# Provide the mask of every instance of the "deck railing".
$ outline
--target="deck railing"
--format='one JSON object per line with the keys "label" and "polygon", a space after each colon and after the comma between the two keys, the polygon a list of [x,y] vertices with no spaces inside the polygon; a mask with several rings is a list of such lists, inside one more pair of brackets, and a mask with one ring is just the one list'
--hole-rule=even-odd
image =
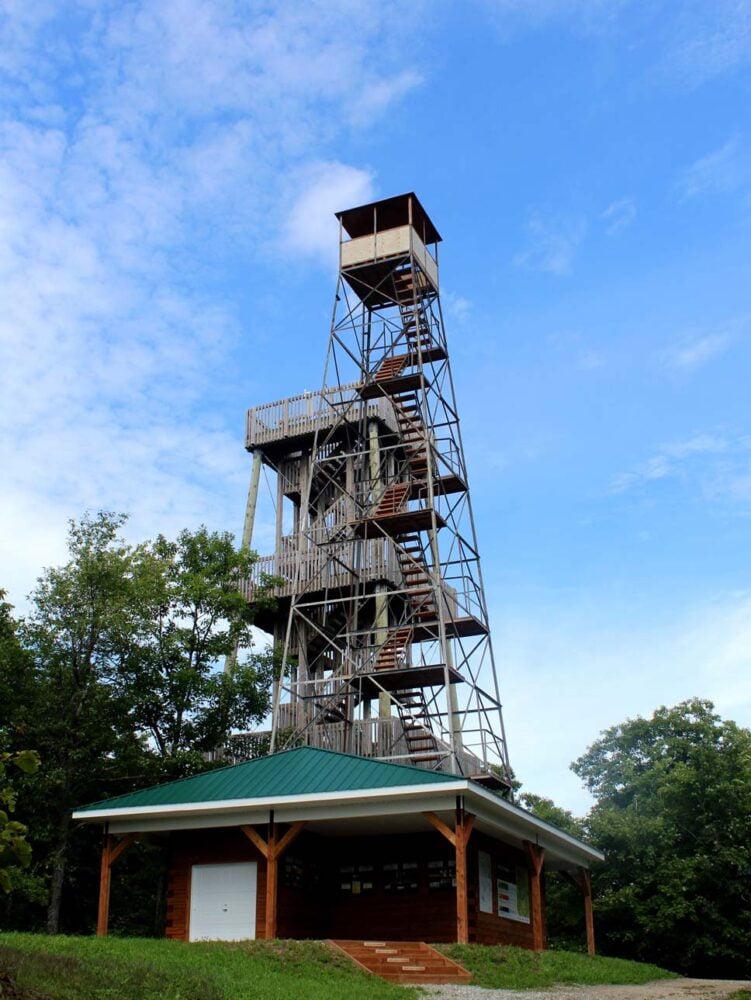
{"label": "deck railing", "polygon": [[381,419],[394,432],[398,431],[392,405],[386,398],[376,398],[363,402],[355,395],[359,382],[345,385],[316,392],[309,392],[248,409],[246,417],[246,447],[250,449],[290,437],[297,437],[323,430],[333,425],[350,408],[352,422],[358,421],[362,416]]}
{"label": "deck railing", "polygon": [[[399,717],[362,719],[351,722],[329,723],[324,726],[312,724],[303,730],[306,720],[303,703],[280,705],[279,732],[283,734],[298,730],[296,745],[303,745],[366,757],[391,760],[445,773],[452,772],[452,755],[448,741],[436,736],[437,751],[430,753],[431,759],[420,759],[419,755],[411,754],[404,732],[404,725]],[[230,737],[225,760],[237,762],[268,753],[270,742],[270,732],[236,734]],[[469,749],[457,748],[455,754],[460,771],[466,776],[479,774],[488,770],[487,764]]]}

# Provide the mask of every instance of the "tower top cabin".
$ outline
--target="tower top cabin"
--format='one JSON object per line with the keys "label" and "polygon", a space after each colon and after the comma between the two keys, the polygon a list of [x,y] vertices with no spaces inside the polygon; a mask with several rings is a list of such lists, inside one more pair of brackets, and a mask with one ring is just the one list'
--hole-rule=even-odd
{"label": "tower top cabin", "polygon": [[427,213],[413,192],[335,213],[340,225],[340,271],[356,294],[363,299],[367,298],[370,308],[387,305],[392,301],[383,285],[397,257],[412,257],[418,261],[421,269],[434,291],[438,291],[438,268],[437,245],[442,239]]}

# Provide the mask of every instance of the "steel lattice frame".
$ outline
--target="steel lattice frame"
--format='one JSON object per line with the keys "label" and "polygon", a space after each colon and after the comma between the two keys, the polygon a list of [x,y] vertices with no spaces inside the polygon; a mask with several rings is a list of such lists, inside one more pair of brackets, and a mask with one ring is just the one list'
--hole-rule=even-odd
{"label": "steel lattice frame", "polygon": [[[292,666],[275,688],[272,737],[273,750],[306,742],[357,752],[372,752],[365,730],[392,733],[376,745],[377,756],[460,773],[496,771],[506,781],[510,775],[498,686],[454,388],[435,272],[431,275],[411,248],[373,266],[340,269],[321,396],[328,418],[315,433],[301,500],[295,578],[284,642],[284,661]],[[380,714],[378,721],[370,713],[377,697]],[[373,566],[385,567],[380,580]]]}

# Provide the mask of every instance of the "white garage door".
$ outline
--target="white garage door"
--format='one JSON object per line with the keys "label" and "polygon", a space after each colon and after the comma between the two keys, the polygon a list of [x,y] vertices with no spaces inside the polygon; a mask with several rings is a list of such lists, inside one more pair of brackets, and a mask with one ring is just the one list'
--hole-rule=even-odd
{"label": "white garage door", "polygon": [[192,866],[189,940],[193,941],[206,939],[231,941],[255,938],[257,867],[255,862],[245,863],[197,865]]}

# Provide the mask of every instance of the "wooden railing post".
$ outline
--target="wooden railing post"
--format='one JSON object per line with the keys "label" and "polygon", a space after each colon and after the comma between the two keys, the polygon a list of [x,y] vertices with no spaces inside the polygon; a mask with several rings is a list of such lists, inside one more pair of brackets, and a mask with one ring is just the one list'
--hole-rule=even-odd
{"label": "wooden railing post", "polygon": [[535,951],[542,951],[544,947],[543,916],[542,903],[542,872],[544,860],[544,849],[528,841],[524,841],[524,847],[530,866],[530,894],[533,947]]}

